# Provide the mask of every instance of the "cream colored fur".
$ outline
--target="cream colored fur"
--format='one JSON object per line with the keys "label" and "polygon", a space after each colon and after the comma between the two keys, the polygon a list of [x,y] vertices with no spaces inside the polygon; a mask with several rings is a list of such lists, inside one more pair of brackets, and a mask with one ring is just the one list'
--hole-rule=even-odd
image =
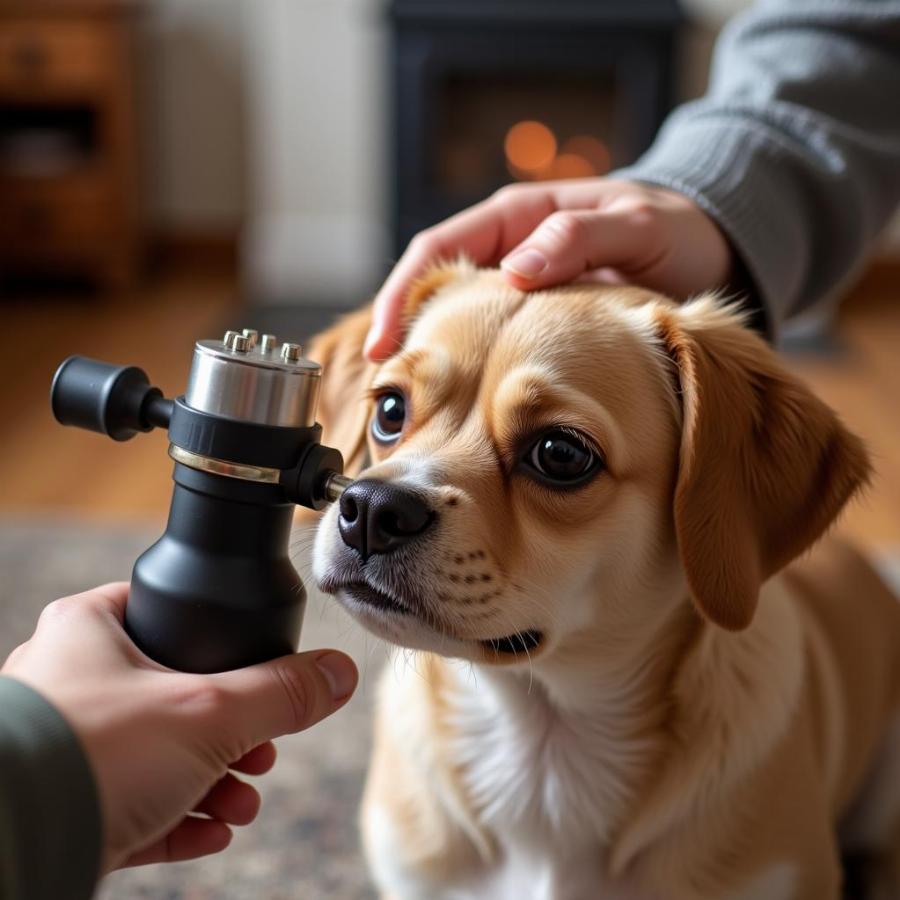
{"label": "cream colored fur", "polygon": [[[526,296],[505,286],[497,274],[460,266],[434,270],[410,296],[411,331],[400,353],[381,367],[358,363],[368,313],[358,313],[315,344],[330,392],[321,415],[327,438],[338,433],[359,469],[372,401],[350,402],[367,391],[403,390],[411,409],[408,428],[393,449],[370,444],[365,476],[415,486],[440,516],[435,534],[394,566],[389,555],[366,565],[367,577],[378,590],[412,592],[421,606],[415,618],[371,610],[336,592],[363,625],[409,651],[383,674],[378,707],[375,748],[362,817],[368,860],[383,896],[397,898],[613,898],[617,900],[825,900],[839,896],[838,823],[852,809],[849,831],[859,847],[880,854],[879,879],[888,891],[897,872],[900,796],[883,787],[899,774],[885,750],[890,719],[900,712],[900,608],[857,554],[829,541],[806,562],[785,567],[820,536],[868,474],[864,449],[730,312],[708,297],[680,309],[651,293],[630,288],[571,287]],[[513,449],[522,435],[552,424],[581,429],[602,448],[607,469],[582,489],[555,493],[520,474]],[[314,563],[319,582],[333,586],[347,559],[333,507],[319,526]],[[544,638],[531,654],[492,655],[484,640],[539,629]]]}

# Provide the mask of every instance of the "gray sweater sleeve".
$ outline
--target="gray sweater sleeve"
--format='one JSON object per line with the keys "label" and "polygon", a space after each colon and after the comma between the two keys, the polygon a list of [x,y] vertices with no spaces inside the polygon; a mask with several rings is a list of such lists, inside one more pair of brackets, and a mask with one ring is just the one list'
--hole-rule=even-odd
{"label": "gray sweater sleeve", "polygon": [[100,813],[93,776],[78,741],[60,713],[38,693],[16,680],[0,676],[0,896],[5,900],[86,900],[92,895],[98,875],[101,845]]}
{"label": "gray sweater sleeve", "polygon": [[772,332],[789,316],[828,304],[865,258],[878,234],[900,201],[900,2],[896,0],[764,0],[728,25],[717,43],[707,96],[678,108],[667,120],[650,150],[633,165],[612,175],[671,188],[693,198],[719,225],[731,242],[750,279]]}

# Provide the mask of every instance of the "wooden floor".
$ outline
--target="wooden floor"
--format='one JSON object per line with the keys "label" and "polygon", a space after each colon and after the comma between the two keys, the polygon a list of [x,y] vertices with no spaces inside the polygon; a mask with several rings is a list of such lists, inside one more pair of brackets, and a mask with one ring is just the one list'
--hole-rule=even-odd
{"label": "wooden floor", "polygon": [[79,354],[112,362],[139,365],[167,397],[184,391],[195,339],[220,335],[224,329],[242,326],[232,320],[238,312],[236,280],[227,270],[175,272],[158,278],[130,296],[100,299],[81,297],[21,300],[3,303],[4,329],[9,337],[5,351],[0,352],[0,414],[4,423],[0,457],[0,515],[19,513],[164,523],[171,491],[171,470],[165,433],[158,430],[119,444],[101,435],[58,425],[50,413],[49,390],[55,369],[68,355]]}
{"label": "wooden floor", "polygon": [[865,440],[872,455],[876,473],[871,486],[864,495],[849,505],[839,525],[840,530],[866,545],[890,546],[900,549],[900,265],[883,265],[869,271],[845,300],[838,319],[837,352],[827,358],[797,357],[789,360],[792,369],[807,380],[821,397],[839,412],[845,423]]}
{"label": "wooden floor", "polygon": [[[183,391],[195,338],[219,335],[226,327],[242,327],[235,277],[227,272],[178,270],[156,280],[132,296],[105,300],[63,300],[1,301],[4,321],[0,368],[0,421],[4,422],[0,456],[0,516],[55,516],[162,524],[168,508],[171,466],[166,456],[167,441],[164,433],[141,434],[125,444],[56,424],[49,413],[48,392],[55,366],[74,352],[143,367],[168,396]],[[870,445],[879,472],[866,497],[849,508],[839,528],[867,545],[900,545],[900,267],[871,270],[843,305],[838,332],[839,352],[833,356],[792,358],[789,365],[811,382],[817,390]]]}

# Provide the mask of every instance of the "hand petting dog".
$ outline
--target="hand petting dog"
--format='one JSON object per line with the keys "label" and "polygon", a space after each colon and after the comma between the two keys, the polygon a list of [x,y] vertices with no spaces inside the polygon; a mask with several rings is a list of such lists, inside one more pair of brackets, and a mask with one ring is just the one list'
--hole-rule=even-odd
{"label": "hand petting dog", "polygon": [[731,274],[734,258],[729,244],[713,220],[687,196],[666,189],[605,178],[507,185],[488,199],[416,236],[377,295],[365,352],[369,360],[380,361],[395,353],[403,336],[402,307],[411,285],[431,264],[464,255],[480,266],[499,266],[508,284],[521,290],[533,290],[580,280],[644,286],[681,299],[726,285]]}

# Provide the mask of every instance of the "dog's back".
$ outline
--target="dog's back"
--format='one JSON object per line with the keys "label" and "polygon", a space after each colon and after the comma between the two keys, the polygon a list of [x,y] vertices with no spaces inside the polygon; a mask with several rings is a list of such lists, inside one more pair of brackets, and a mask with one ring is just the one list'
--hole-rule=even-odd
{"label": "dog's back", "polygon": [[855,548],[835,538],[822,540],[808,556],[790,566],[784,574],[806,615],[813,663],[811,701],[819,707],[814,718],[822,730],[817,745],[822,748],[824,771],[834,773],[834,818],[842,820],[841,843],[849,858],[868,863],[869,897],[895,897],[887,892],[887,883],[900,884],[900,601],[887,587],[870,564]]}

